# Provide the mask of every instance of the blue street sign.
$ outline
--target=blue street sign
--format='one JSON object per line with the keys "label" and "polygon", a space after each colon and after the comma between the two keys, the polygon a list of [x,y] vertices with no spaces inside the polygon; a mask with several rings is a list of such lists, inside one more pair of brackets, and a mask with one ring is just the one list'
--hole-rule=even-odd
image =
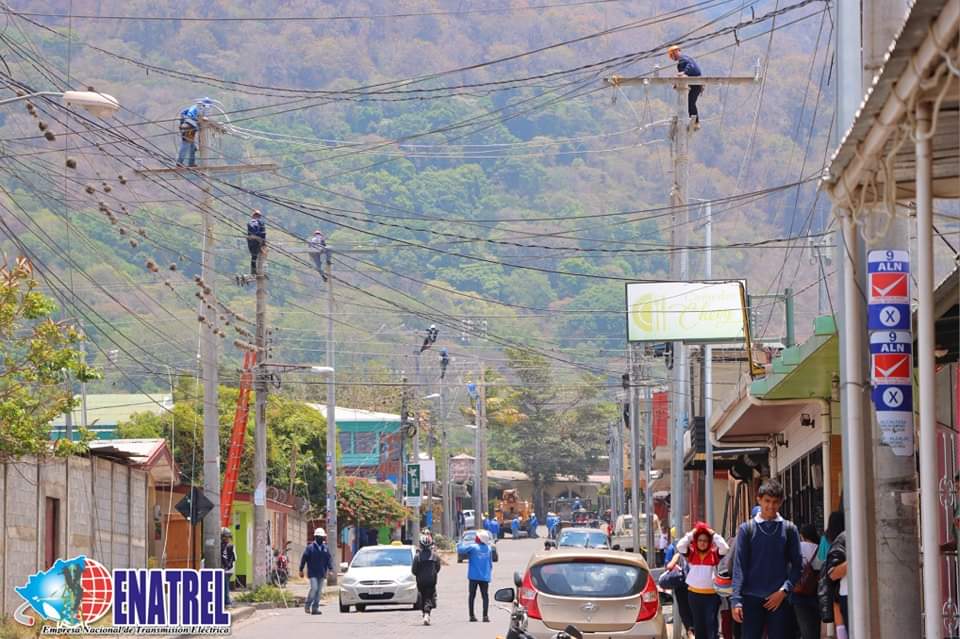
{"label": "blue street sign", "polygon": [[909,330],[911,321],[910,308],[910,304],[870,304],[868,307],[868,329],[872,331]]}
{"label": "blue street sign", "polygon": [[885,272],[894,273],[909,273],[909,253],[905,250],[888,250],[873,250],[869,252],[867,260],[869,273]]}
{"label": "blue street sign", "polygon": [[877,385],[872,392],[872,398],[875,408],[879,412],[883,411],[892,412],[913,412],[912,395],[912,386],[906,385]]}
{"label": "blue street sign", "polygon": [[913,336],[911,332],[891,330],[874,332],[870,334],[870,354],[903,354],[912,355]]}

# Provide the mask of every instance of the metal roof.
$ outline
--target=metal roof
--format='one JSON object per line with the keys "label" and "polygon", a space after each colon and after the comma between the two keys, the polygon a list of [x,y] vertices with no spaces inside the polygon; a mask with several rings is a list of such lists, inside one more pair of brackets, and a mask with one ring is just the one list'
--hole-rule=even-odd
{"label": "metal roof", "polygon": [[[880,73],[876,75],[858,110],[854,121],[832,158],[829,171],[831,181],[838,181],[859,153],[859,148],[873,128],[883,124],[879,116],[889,100],[909,101],[911,96],[898,94],[897,82],[910,65],[912,57],[931,32],[931,26],[947,5],[957,0],[915,0],[899,33],[891,45]],[[957,83],[953,76],[953,86],[941,104],[935,135],[932,141],[933,159],[934,196],[940,198],[960,198],[960,149],[957,141],[960,134],[960,126]],[[897,184],[898,199],[909,199],[915,195],[915,145],[909,137],[897,152],[894,172]],[[883,156],[891,150],[894,135],[892,130],[888,135],[883,148]],[[941,43],[948,48],[953,40],[946,40]],[[934,91],[934,95],[945,80],[941,79]]]}
{"label": "metal roof", "polygon": [[[339,406],[336,406],[336,422],[400,422],[400,416],[396,414],[376,412]],[[317,410],[326,418],[327,408],[325,404],[314,404],[312,403],[307,405]]]}

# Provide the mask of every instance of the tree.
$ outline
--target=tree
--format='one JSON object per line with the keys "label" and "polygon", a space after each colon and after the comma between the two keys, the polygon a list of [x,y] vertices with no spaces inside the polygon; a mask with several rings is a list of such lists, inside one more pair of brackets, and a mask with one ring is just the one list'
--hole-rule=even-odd
{"label": "tree", "polygon": [[355,525],[361,527],[376,527],[396,524],[407,519],[410,515],[410,509],[403,506],[397,501],[392,490],[358,478],[346,478],[337,482],[337,514],[339,525]]}
{"label": "tree", "polygon": [[599,379],[585,376],[574,392],[565,393],[555,384],[549,363],[542,355],[512,348],[506,351],[509,365],[519,381],[512,394],[517,409],[525,418],[517,421],[511,428],[516,444],[515,452],[521,463],[521,470],[527,474],[533,485],[535,511],[544,513],[543,492],[544,485],[556,479],[558,475],[569,475],[585,481],[587,473],[595,468],[600,455],[604,453],[607,422],[616,418],[616,407],[598,400]]}
{"label": "tree", "polygon": [[[54,418],[73,408],[73,394],[64,383],[65,375],[85,381],[96,378],[94,371],[87,367],[77,346],[82,338],[78,330],[68,322],[51,320],[56,307],[52,300],[38,292],[30,261],[19,257],[13,266],[0,265],[0,460],[15,459],[24,455],[71,454],[79,448],[75,443],[64,440],[55,447],[50,446],[50,426]],[[81,448],[89,434],[80,443]]]}

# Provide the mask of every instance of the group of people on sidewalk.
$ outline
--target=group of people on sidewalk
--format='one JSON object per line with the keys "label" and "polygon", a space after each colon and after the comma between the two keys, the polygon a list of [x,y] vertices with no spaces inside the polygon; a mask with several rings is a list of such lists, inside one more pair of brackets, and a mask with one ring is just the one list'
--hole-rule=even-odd
{"label": "group of people on sidewalk", "polygon": [[770,478],[761,485],[751,519],[740,525],[735,536],[729,541],[701,521],[675,543],[675,552],[661,578],[661,585],[674,591],[675,623],[683,623],[689,636],[698,639],[719,639],[722,625],[724,639],[820,639],[822,623],[836,623],[837,639],[846,639],[846,558],[843,514],[839,511],[831,514],[826,532],[820,537],[812,524],[797,526],[779,514],[785,492],[779,482]]}

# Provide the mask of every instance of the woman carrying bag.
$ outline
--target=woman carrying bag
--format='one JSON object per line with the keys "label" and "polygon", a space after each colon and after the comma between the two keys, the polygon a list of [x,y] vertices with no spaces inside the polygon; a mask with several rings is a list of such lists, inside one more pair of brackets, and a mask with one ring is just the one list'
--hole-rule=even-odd
{"label": "woman carrying bag", "polygon": [[677,543],[677,561],[682,555],[689,566],[685,581],[689,606],[696,639],[719,639],[719,617],[720,597],[717,593],[714,580],[716,569],[722,556],[727,554],[729,546],[722,536],[715,532],[705,522],[697,522],[693,530],[685,534]]}

